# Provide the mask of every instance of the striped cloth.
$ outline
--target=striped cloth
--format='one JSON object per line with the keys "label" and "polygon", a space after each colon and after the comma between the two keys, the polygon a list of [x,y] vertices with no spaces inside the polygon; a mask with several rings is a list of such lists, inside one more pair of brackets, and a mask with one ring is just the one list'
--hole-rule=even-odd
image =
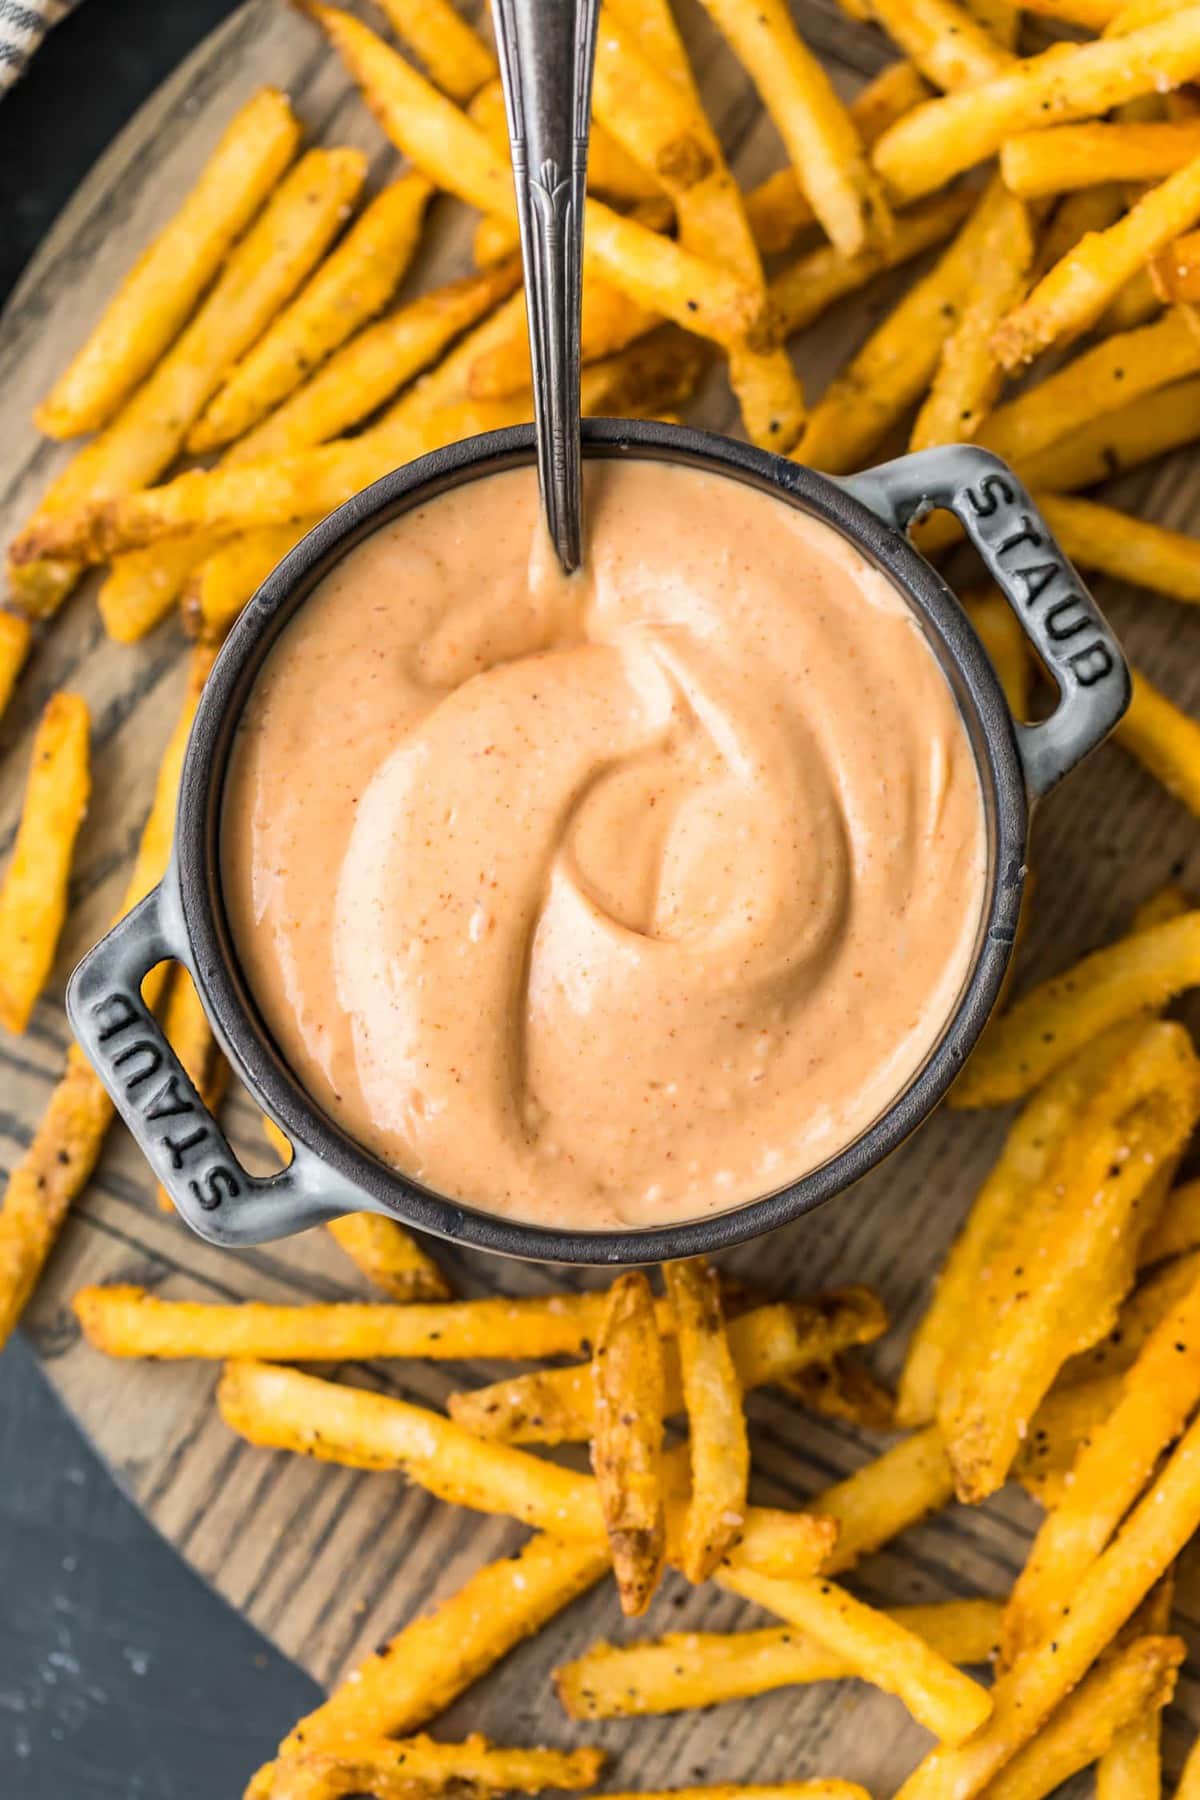
{"label": "striped cloth", "polygon": [[4,92],[17,81],[48,30],[72,10],[78,0],[0,0],[0,93]]}

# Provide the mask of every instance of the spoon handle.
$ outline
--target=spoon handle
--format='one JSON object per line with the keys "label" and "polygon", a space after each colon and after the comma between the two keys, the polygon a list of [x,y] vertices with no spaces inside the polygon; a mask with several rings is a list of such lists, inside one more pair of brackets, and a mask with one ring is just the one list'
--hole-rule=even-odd
{"label": "spoon handle", "polygon": [[579,566],[582,555],[580,444],[580,326],[583,221],[592,76],[599,0],[492,0],[508,123],[525,275],[540,489],[544,516],[561,565],[568,574]]}

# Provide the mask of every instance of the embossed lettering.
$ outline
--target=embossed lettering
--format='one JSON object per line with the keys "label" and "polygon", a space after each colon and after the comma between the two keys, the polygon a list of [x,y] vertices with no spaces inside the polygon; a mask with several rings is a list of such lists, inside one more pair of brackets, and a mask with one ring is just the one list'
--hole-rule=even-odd
{"label": "embossed lettering", "polygon": [[208,1129],[202,1125],[186,1137],[181,1139],[175,1139],[165,1134],[162,1141],[164,1147],[169,1151],[173,1169],[179,1171],[185,1166],[186,1153],[204,1143],[209,1135]]}
{"label": "embossed lettering", "polygon": [[1027,605],[1033,605],[1063,572],[1062,565],[1052,562],[1029,565],[1024,568],[1011,570],[1011,574],[1014,579],[1019,579],[1026,584],[1025,600]]}
{"label": "embossed lettering", "polygon": [[1034,548],[1040,548],[1045,540],[1036,529],[1034,521],[1027,515],[1021,514],[1021,530],[1003,541],[997,548],[997,555],[1005,555],[1023,543],[1027,543]]}
{"label": "embossed lettering", "polygon": [[223,1198],[237,1199],[241,1192],[241,1187],[233,1171],[227,1165],[219,1164],[210,1170],[202,1180],[191,1180],[188,1185],[193,1198],[204,1211],[212,1211],[219,1207]]}
{"label": "embossed lettering", "polygon": [[1079,632],[1088,629],[1091,622],[1089,614],[1081,596],[1072,594],[1051,607],[1045,615],[1045,628],[1050,638],[1057,642],[1065,641]]}
{"label": "embossed lettering", "polygon": [[137,1087],[160,1071],[163,1065],[162,1053],[154,1043],[147,1039],[139,1039],[116,1054],[113,1059],[114,1067],[121,1067],[126,1063],[143,1056],[147,1059],[144,1066],[124,1081],[125,1090],[130,1093]]}
{"label": "embossed lettering", "polygon": [[151,1121],[178,1116],[196,1111],[195,1104],[179,1090],[177,1075],[171,1074],[153,1096],[145,1109],[145,1117]]}
{"label": "embossed lettering", "polygon": [[102,1043],[140,1020],[140,1015],[133,1003],[125,994],[117,992],[106,996],[92,1004],[93,1015],[99,1019],[109,1016],[98,1034],[98,1041]]}
{"label": "embossed lettering", "polygon": [[1113,671],[1115,664],[1111,653],[1104,644],[1097,642],[1071,654],[1067,661],[1080,685],[1084,687],[1093,686]]}
{"label": "embossed lettering", "polygon": [[991,517],[1003,503],[1010,505],[1015,504],[1016,494],[1000,474],[989,474],[980,483],[978,489],[966,488],[965,496],[977,517]]}

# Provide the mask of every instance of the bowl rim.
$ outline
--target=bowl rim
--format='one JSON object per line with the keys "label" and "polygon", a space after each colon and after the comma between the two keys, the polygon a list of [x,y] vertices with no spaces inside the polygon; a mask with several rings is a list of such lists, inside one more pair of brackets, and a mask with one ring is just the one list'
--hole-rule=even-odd
{"label": "bowl rim", "polygon": [[1012,952],[1024,883],[1029,804],[1013,721],[997,678],[965,611],[940,576],[902,536],[836,480],[772,453],[695,428],[653,421],[587,420],[582,431],[584,457],[667,461],[736,479],[811,513],[846,537],[907,596],[955,693],[973,750],[983,798],[988,847],[986,889],[975,956],[955,1007],[921,1066],[889,1107],[834,1157],[767,1195],[701,1217],[655,1225],[593,1231],[522,1220],[442,1195],[385,1163],[350,1137],[306,1092],[275,1045],[241,973],[223,907],[218,843],[224,779],[236,724],[261,665],[280,632],[336,562],[373,531],[450,488],[535,461],[533,426],[512,427],[439,449],[379,479],[313,528],[268,576],[230,631],[201,694],[183,768],[170,875],[194,978],[218,1040],[240,1079],[281,1128],[375,1209],[405,1225],[469,1247],[529,1260],[598,1266],[634,1265],[718,1251],[788,1224],[848,1188],[891,1153],[936,1107],[955,1079],[996,1001]]}

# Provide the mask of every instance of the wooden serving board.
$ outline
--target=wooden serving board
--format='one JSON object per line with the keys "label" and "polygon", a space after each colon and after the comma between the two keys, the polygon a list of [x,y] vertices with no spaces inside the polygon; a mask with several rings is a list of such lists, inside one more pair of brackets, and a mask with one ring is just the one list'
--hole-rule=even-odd
{"label": "wooden serving board", "polygon": [[[237,1255],[207,1247],[157,1207],[152,1180],[132,1144],[117,1127],[37,1295],[27,1326],[52,1382],[121,1481],[177,1550],[273,1641],[324,1683],[480,1564],[520,1542],[519,1528],[440,1505],[388,1475],[356,1473],[250,1448],[224,1430],[212,1405],[214,1365],[111,1363],[82,1345],[67,1303],[83,1281],[138,1281],[175,1296],[305,1301],[361,1294],[357,1274],[323,1233]],[[170,214],[233,111],[264,81],[287,88],[313,139],[358,143],[371,151],[373,180],[384,179],[393,157],[335,59],[307,23],[276,0],[250,0],[158,92],[102,160],[53,230],[4,315],[0,355],[6,422],[0,453],[4,537],[27,513],[65,453],[37,439],[29,414],[136,253]],[[95,710],[95,798],[81,838],[74,902],[53,990],[24,1038],[0,1041],[0,1156],[7,1165],[29,1140],[69,1041],[61,1003],[64,975],[114,911],[180,691],[186,640],[174,619],[132,650],[107,642],[87,586],[44,631],[0,736],[0,855],[11,840],[34,720],[50,691],[78,687]],[[477,1728],[509,1741],[599,1741],[613,1750],[621,1788],[838,1774],[886,1795],[927,1741],[899,1705],[856,1683],[791,1690],[706,1713],[577,1730],[565,1721],[547,1683],[553,1665],[623,1627],[607,1587],[585,1599],[470,1692],[438,1726],[447,1736]],[[730,1256],[730,1268],[783,1295],[851,1279],[878,1286],[896,1323],[877,1360],[890,1376],[939,1258],[996,1151],[1004,1121],[944,1112],[859,1189],[775,1238]],[[1045,806],[1036,826],[1037,895],[1022,974],[1038,978],[1121,929],[1134,903],[1173,874],[1200,888],[1197,823],[1115,749],[1105,748]],[[861,1568],[852,1582],[868,1598],[906,1602],[1008,1590],[1037,1514],[1021,1496],[1007,1493],[980,1511],[952,1508]],[[751,1397],[760,1497],[795,1504],[864,1461],[878,1444],[766,1394]],[[1101,594],[1137,662],[1183,704],[1200,711],[1200,619],[1167,601],[1113,588]],[[779,145],[744,76],[692,10],[684,18],[711,109],[745,183],[780,163]],[[890,57],[883,40],[819,0],[804,0],[801,25],[848,93]],[[1166,524],[1200,530],[1196,459],[1183,456],[1123,483],[1118,496]],[[752,1610],[724,1595],[670,1581],[640,1632],[749,1623]],[[536,1292],[584,1277],[443,1251],[460,1293]],[[881,307],[878,286],[803,342],[802,369],[815,392]],[[498,1370],[417,1363],[374,1367],[357,1377],[429,1403]],[[465,268],[472,221],[462,208],[440,201],[431,251],[411,278],[413,288]],[[226,1108],[232,1139],[249,1161],[268,1166],[254,1109],[237,1095]],[[1168,1759],[1178,1760],[1183,1714],[1200,1723],[1200,1691],[1186,1673],[1174,1711]],[[702,399],[690,416],[721,429],[734,422],[724,392]],[[1200,1612],[1200,1589],[1184,1582],[1177,1611],[1184,1626]]]}

